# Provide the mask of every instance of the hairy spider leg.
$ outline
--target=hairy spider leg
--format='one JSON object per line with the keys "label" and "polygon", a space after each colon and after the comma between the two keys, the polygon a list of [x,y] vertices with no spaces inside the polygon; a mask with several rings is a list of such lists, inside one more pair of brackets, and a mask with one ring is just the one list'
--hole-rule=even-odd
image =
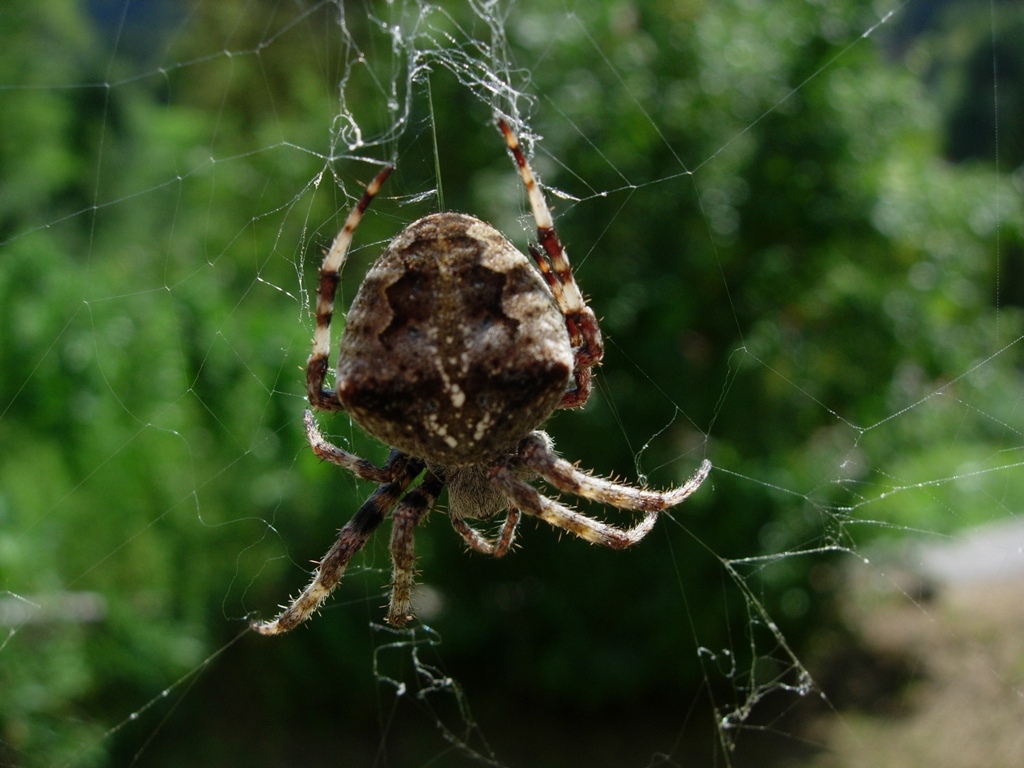
{"label": "hairy spider leg", "polygon": [[554,453],[542,437],[532,434],[520,443],[519,455],[524,464],[535,471],[547,482],[560,491],[620,509],[648,512],[662,511],[680,504],[697,490],[709,474],[712,465],[709,460],[704,460],[694,475],[684,485],[661,492],[638,488],[608,480],[583,471]]}
{"label": "hairy spider leg", "polygon": [[524,184],[537,229],[539,242],[544,252],[531,246],[529,250],[545,278],[565,318],[575,358],[574,373],[575,387],[567,392],[559,407],[573,408],[583,406],[589,397],[592,387],[591,368],[599,364],[603,356],[603,343],[597,318],[585,301],[574,278],[567,253],[559,238],[548,206],[516,136],[504,120],[499,118],[498,125],[514,158]]}
{"label": "hairy spider leg", "polygon": [[547,482],[560,491],[616,508],[644,512],[644,518],[632,527],[622,528],[594,519],[543,495],[533,486],[517,477],[511,461],[507,459],[495,465],[491,471],[491,479],[511,501],[526,513],[540,518],[587,541],[617,549],[623,549],[637,543],[652,530],[659,512],[679,504],[695,492],[709,474],[712,465],[706,459],[691,479],[682,486],[661,492],[632,487],[587,473],[555,455],[543,433],[533,433],[521,442],[518,451],[518,460],[535,471]]}
{"label": "hairy spider leg", "polygon": [[559,299],[562,293],[561,283],[555,275],[553,271],[549,260],[534,243],[529,243],[527,246],[528,251],[533,258],[555,297],[561,308],[561,302]]}
{"label": "hairy spider leg", "polygon": [[566,315],[574,315],[583,312],[587,308],[573,276],[567,254],[558,237],[551,214],[517,138],[503,118],[498,120],[498,125],[515,160],[526,189],[531,209],[538,231],[538,240],[550,259],[553,268],[562,286],[560,305]]}
{"label": "hairy spider leg", "polygon": [[251,627],[260,634],[273,635],[288,632],[303,622],[320,607],[340,581],[350,559],[363,548],[371,534],[381,523],[389,511],[396,505],[408,486],[424,468],[423,463],[393,449],[385,468],[394,472],[395,480],[379,486],[339,532],[336,542],[320,561],[312,580],[302,593],[274,620],[267,622],[254,622]]}
{"label": "hairy spider leg", "polygon": [[509,550],[513,544],[515,533],[522,513],[515,507],[510,507],[498,536],[493,541],[488,539],[473,528],[462,517],[452,517],[451,522],[453,527],[463,538],[470,547],[478,552],[498,558],[503,557]]}
{"label": "hairy spider leg", "polygon": [[504,462],[492,468],[492,480],[513,503],[525,513],[539,518],[554,526],[572,533],[590,542],[616,549],[624,549],[637,543],[651,531],[657,520],[657,512],[646,513],[640,522],[629,528],[620,528],[587,516],[543,495],[530,484],[516,477],[514,470]]}
{"label": "hairy spider leg", "polygon": [[380,467],[327,441],[321,433],[311,410],[306,409],[303,416],[307,439],[314,454],[323,460],[349,470],[359,478],[380,484],[394,481],[403,468],[401,464],[390,464]]}
{"label": "hairy spider leg", "polygon": [[392,515],[392,530],[390,542],[390,551],[393,564],[393,574],[387,622],[394,626],[403,626],[412,616],[412,589],[414,585],[415,573],[414,529],[435,504],[445,484],[432,472],[428,472],[419,486],[406,496]]}
{"label": "hairy spider leg", "polygon": [[366,188],[360,199],[350,212],[343,227],[334,240],[322,263],[317,294],[316,319],[312,351],[307,361],[307,397],[311,405],[322,410],[331,411],[345,410],[336,393],[325,388],[324,383],[329,365],[330,340],[330,326],[333,314],[334,299],[340,278],[340,273],[352,241],[353,234],[360,222],[364,213],[392,171],[392,166],[385,166]]}

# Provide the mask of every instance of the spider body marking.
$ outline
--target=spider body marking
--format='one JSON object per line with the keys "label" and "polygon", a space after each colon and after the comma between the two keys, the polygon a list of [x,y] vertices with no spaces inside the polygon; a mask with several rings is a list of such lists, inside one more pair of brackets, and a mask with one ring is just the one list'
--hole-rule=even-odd
{"label": "spider body marking", "polygon": [[[602,361],[603,345],[596,316],[582,297],[540,188],[514,134],[502,119],[497,122],[523,180],[536,226],[539,246],[528,247],[537,269],[494,228],[474,217],[455,213],[432,214],[409,225],[389,245],[368,272],[350,308],[340,346],[334,388],[326,387],[334,297],[354,231],[392,169],[386,166],[368,186],[327,253],[320,271],[313,350],[307,362],[307,392],[311,408],[328,411],[347,410],[362,429],[393,448],[387,463],[379,467],[327,441],[309,410],[304,415],[307,438],[315,455],[379,486],[341,531],[305,589],[272,621],[252,623],[257,632],[270,635],[290,631],[316,611],[340,580],[349,561],[391,511],[393,520],[390,546],[393,570],[387,622],[400,626],[411,618],[415,569],[414,530],[447,487],[452,525],[471,549],[500,558],[510,550],[521,514],[534,516],[593,543],[619,549],[636,544],[652,529],[659,512],[681,503],[700,486],[712,467],[706,459],[685,485],[657,492],[593,476],[556,456],[550,436],[536,429],[556,409],[582,407],[591,392],[593,368]],[[531,483],[539,478],[557,491],[644,515],[627,529],[596,520],[542,494]],[[491,541],[467,521],[489,519],[505,513],[500,533]]]}
{"label": "spider body marking", "polygon": [[463,466],[478,464],[506,452],[552,413],[565,395],[573,370],[573,354],[563,317],[537,269],[496,230],[478,219],[458,213],[439,213],[418,220],[398,235],[368,272],[347,314],[345,331],[340,346],[335,387],[339,401],[361,427],[382,442],[424,460],[428,465]]}

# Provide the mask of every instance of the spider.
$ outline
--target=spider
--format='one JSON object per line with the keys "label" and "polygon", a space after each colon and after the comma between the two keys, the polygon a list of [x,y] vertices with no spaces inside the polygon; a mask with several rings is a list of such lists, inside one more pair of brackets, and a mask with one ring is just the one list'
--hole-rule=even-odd
{"label": "spider", "polygon": [[[661,492],[621,484],[586,473],[555,454],[550,436],[537,429],[555,409],[582,407],[592,390],[592,369],[603,359],[602,337],[596,317],[581,295],[544,198],[517,139],[504,120],[497,121],[526,189],[540,244],[528,248],[537,268],[491,225],[471,216],[449,212],[429,215],[405,227],[370,268],[351,305],[340,344],[334,389],[326,388],[333,304],[341,269],[361,217],[393,169],[386,166],[368,186],[326,254],[320,271],[312,352],[307,361],[307,396],[312,409],[347,412],[366,432],[393,448],[384,466],[378,466],[325,440],[310,409],[304,412],[305,433],[315,455],[379,486],[342,529],[303,592],[274,620],[252,624],[257,632],[268,635],[290,631],[316,611],[340,581],[347,564],[392,509],[391,555],[393,571],[387,622],[399,627],[411,619],[414,578],[414,530],[447,487],[451,523],[471,549],[499,558],[509,552],[521,514],[531,515],[593,543],[619,549],[638,543],[653,527],[659,512],[681,503],[701,485],[712,467],[706,459],[686,485]],[[540,493],[530,482],[539,478],[557,490],[614,507],[645,513],[638,523],[624,529],[592,518]],[[494,540],[481,535],[468,521],[489,520],[503,513],[504,521]]]}

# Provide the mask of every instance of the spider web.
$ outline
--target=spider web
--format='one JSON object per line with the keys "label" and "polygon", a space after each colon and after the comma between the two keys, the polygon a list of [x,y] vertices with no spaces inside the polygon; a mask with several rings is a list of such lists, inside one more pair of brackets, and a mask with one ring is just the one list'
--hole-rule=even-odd
{"label": "spider web", "polygon": [[[944,75],[926,31],[943,18],[930,3],[661,5],[504,2],[87,3],[54,0],[6,10],[0,93],[5,194],[0,212],[0,282],[5,370],[0,410],[0,690],[0,765],[173,765],[240,755],[250,764],[462,765],[620,765],[871,764],[877,712],[903,714],[904,729],[884,732],[894,761],[986,743],[985,765],[1011,765],[1020,751],[1020,645],[1010,638],[1022,556],[1022,176],[1011,108],[1022,84],[1007,30],[1021,28],[1012,4],[946,11],[988,42],[983,109],[960,116],[963,154],[935,145]],[[436,209],[467,210],[489,221],[525,249],[533,221],[493,120],[499,113],[513,124],[541,177],[581,285],[602,321],[609,349],[592,403],[548,425],[563,455],[601,473],[659,486],[682,482],[705,455],[716,467],[704,488],[631,552],[598,551],[542,526],[523,525],[520,549],[500,562],[465,554],[438,510],[418,535],[420,623],[400,632],[381,624],[389,564],[382,540],[357,558],[328,606],[309,627],[270,642],[246,628],[293,592],[371,487],[312,459],[300,431],[312,288],[322,251],[382,162],[398,168],[360,227],[338,294],[346,306],[370,261],[402,226]],[[961,701],[988,701],[997,716],[941,725],[908,690],[933,690],[947,680]],[[378,462],[387,453],[340,415],[323,423],[334,441]]]}

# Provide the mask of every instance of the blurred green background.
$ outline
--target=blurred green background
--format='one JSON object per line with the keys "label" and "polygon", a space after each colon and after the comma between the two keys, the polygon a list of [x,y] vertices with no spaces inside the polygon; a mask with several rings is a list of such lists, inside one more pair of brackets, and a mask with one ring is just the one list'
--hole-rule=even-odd
{"label": "blurred green background", "polygon": [[[494,6],[504,41],[465,3],[445,3],[408,47],[389,48],[390,23],[414,28],[414,4],[227,2],[112,4],[13,0],[0,9],[0,611],[0,763],[7,765],[288,765],[458,765],[468,759],[454,742],[515,765],[621,764],[652,753],[668,733],[714,765],[726,760],[715,719],[800,677],[769,619],[800,660],[847,635],[836,610],[846,564],[875,539],[947,533],[1021,511],[1024,489],[1020,467],[1024,252],[1021,200],[1024,154],[1024,17],[1016,3],[910,3],[863,41],[879,17],[859,2],[597,2],[565,8],[532,1]],[[518,180],[491,120],[513,104],[499,93],[489,101],[472,59],[490,54],[467,39],[495,45],[488,62],[529,97],[516,102],[539,137],[534,163],[547,187],[581,284],[601,319],[610,349],[586,412],[558,413],[548,425],[563,455],[597,471],[661,485],[681,482],[706,455],[717,467],[707,485],[632,552],[604,552],[527,522],[515,554],[499,562],[467,553],[438,510],[417,537],[422,586],[441,606],[411,635],[382,630],[387,538],[378,534],[316,622],[272,641],[244,631],[250,614],[268,615],[296,589],[371,487],[314,460],[302,436],[303,370],[313,323],[307,309],[321,255],[375,166],[359,157],[399,166],[361,227],[341,291],[347,301],[369,262],[402,226],[442,205],[490,220],[524,248],[530,226]],[[379,462],[387,452],[341,417],[321,419],[332,438]],[[425,52],[447,34],[446,58]],[[367,145],[350,149],[358,126]]]}

